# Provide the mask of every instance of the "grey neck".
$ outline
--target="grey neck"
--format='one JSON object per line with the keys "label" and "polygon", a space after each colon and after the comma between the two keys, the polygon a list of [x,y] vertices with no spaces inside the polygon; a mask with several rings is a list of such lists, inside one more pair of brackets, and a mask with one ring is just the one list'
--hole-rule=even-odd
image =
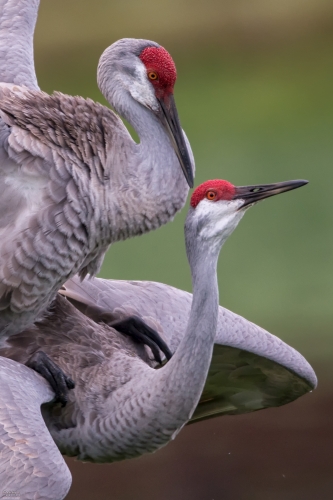
{"label": "grey neck", "polygon": [[25,85],[33,89],[38,89],[38,86],[35,73],[33,51],[33,36],[36,23],[39,4],[39,0],[0,0],[0,82],[13,83],[17,85]]}
{"label": "grey neck", "polygon": [[[76,454],[80,448],[79,458],[83,460],[108,461],[126,457],[134,457],[147,452],[156,450],[170,441],[190,419],[197,405],[203,390],[211,361],[217,326],[218,308],[218,291],[216,273],[216,268],[219,250],[216,245],[212,247],[209,242],[194,233],[192,225],[187,225],[186,236],[187,249],[193,277],[193,302],[185,334],[171,360],[163,367],[155,370],[149,367],[141,360],[135,358],[126,361],[126,356],[116,357],[107,362],[105,368],[110,367],[110,377],[124,376],[124,365],[128,374],[127,382],[116,390],[109,393],[101,411],[97,411],[98,416],[90,426],[78,425],[72,436],[52,429],[52,434],[58,446],[65,452],[73,446]],[[75,444],[74,436],[77,436],[79,447]]]}
{"label": "grey neck", "polygon": [[[122,389],[122,401],[127,402],[113,408],[112,419],[126,421],[126,429],[122,434],[121,453],[129,453],[133,456],[140,455],[141,450],[154,451],[169,442],[190,419],[198,403],[204,387],[211,361],[217,327],[218,307],[218,291],[216,273],[218,250],[212,252],[208,242],[202,241],[189,231],[186,236],[188,253],[193,277],[193,301],[185,335],[172,358],[165,366],[157,370],[147,369],[147,366],[135,365],[133,377]],[[115,440],[113,429],[108,426],[102,439]]]}
{"label": "grey neck", "polygon": [[211,361],[217,327],[219,300],[217,277],[217,266],[219,254],[224,243],[244,214],[244,211],[238,213],[237,217],[233,217],[228,224],[223,224],[218,228],[218,222],[214,223],[214,231],[206,231],[207,224],[209,225],[209,217],[197,217],[195,209],[190,208],[187,215],[185,226],[185,238],[187,255],[191,270],[193,289],[193,297],[190,315],[185,335],[176,352],[164,369],[168,376],[167,382],[171,387],[176,384],[182,384],[181,396],[177,402],[178,408],[183,404],[184,414],[190,419],[197,405],[203,390]]}
{"label": "grey neck", "polygon": [[219,301],[219,297],[216,268],[220,248],[210,246],[209,241],[205,241],[193,233],[191,225],[186,225],[185,234],[187,253],[191,269],[193,290],[193,298],[190,315],[185,335],[176,352],[172,358],[163,369],[165,373],[165,384],[171,388],[178,386],[175,396],[180,398],[174,406],[180,414],[180,408],[183,407],[183,414],[181,418],[189,419],[197,405],[205,383],[211,360],[216,333]]}
{"label": "grey neck", "polygon": [[171,220],[178,211],[184,206],[189,189],[179,163],[177,156],[163,127],[152,112],[134,100],[127,91],[118,89],[114,94],[103,92],[117,112],[131,124],[136,131],[140,140],[139,144],[134,143],[127,134],[123,134],[120,139],[126,146],[117,148],[122,154],[114,164],[115,157],[113,153],[112,177],[116,175],[116,182],[112,183],[118,190],[111,193],[110,202],[112,206],[109,212],[111,218],[116,216],[117,220],[110,220],[110,227],[118,228],[120,237],[116,235],[116,239],[123,239],[155,229]]}
{"label": "grey neck", "polygon": [[[156,117],[153,112],[143,106],[128,95],[129,106],[130,112],[127,112],[124,116],[137,132],[140,141],[136,149],[137,161],[140,157],[140,167],[150,178],[150,182],[154,185],[157,181],[158,189],[165,186],[164,182],[171,183],[166,186],[170,196],[170,191],[180,185],[182,190],[188,191],[188,187],[181,169],[179,161],[164,127]],[[157,171],[159,175],[154,175]]]}

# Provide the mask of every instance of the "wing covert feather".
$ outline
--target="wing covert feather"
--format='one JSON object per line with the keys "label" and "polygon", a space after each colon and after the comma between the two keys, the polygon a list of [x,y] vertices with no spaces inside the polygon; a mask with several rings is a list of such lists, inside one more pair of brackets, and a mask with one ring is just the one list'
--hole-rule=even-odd
{"label": "wing covert feather", "polygon": [[82,275],[97,272],[108,245],[101,241],[96,249],[97,228],[101,225],[108,226],[105,221],[106,214],[99,211],[98,197],[102,196],[109,175],[105,169],[108,148],[112,142],[114,127],[120,133],[128,134],[120,119],[109,109],[90,100],[56,93],[51,96],[39,91],[31,91],[22,87],[0,85],[0,114],[7,127],[4,142],[3,160],[0,164],[0,224],[0,307],[2,311],[0,325],[1,332],[15,332],[17,315],[22,315],[21,331],[25,326],[22,313],[31,312],[27,316],[30,323],[48,304],[61,284],[70,276],[78,272]]}
{"label": "wing covert feather", "polygon": [[47,382],[34,371],[21,364],[6,358],[0,357],[0,452],[1,456],[0,467],[0,480],[2,495],[7,496],[3,492],[14,492],[20,498],[27,500],[33,500],[40,498],[47,500],[61,500],[66,496],[71,484],[71,475],[65,462],[48,431],[41,414],[41,404],[48,402],[54,398],[54,394]]}

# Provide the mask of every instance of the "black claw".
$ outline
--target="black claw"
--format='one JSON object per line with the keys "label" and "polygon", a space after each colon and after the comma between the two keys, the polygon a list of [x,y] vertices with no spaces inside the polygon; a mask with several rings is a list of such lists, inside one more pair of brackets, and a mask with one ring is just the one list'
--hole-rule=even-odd
{"label": "black claw", "polygon": [[75,383],[70,377],[66,376],[62,370],[53,362],[49,356],[42,351],[38,351],[31,356],[27,362],[26,365],[34,370],[44,377],[50,384],[55,393],[56,398],[55,401],[60,402],[63,407],[67,404],[67,392],[75,387]]}
{"label": "black claw", "polygon": [[159,364],[163,364],[160,356],[159,349],[163,352],[167,360],[171,359],[172,354],[168,346],[156,331],[148,326],[145,322],[138,317],[134,316],[131,316],[127,318],[119,321],[112,321],[107,324],[121,333],[132,337],[137,341],[146,345],[151,349],[155,359]]}
{"label": "black claw", "polygon": [[67,298],[73,305],[87,316],[97,323],[104,323],[118,331],[118,332],[131,337],[138,342],[149,346],[156,361],[160,364],[162,364],[161,358],[159,350],[163,352],[167,360],[171,359],[172,354],[169,348],[165,342],[156,331],[148,326],[143,320],[136,316],[130,316],[124,319],[118,320],[119,316],[107,310],[93,304],[88,305],[67,297]]}

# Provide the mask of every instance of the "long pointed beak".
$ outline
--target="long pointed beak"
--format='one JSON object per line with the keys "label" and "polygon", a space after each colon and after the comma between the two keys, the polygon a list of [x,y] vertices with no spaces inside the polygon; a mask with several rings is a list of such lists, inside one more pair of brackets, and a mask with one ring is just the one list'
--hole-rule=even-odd
{"label": "long pointed beak", "polygon": [[257,185],[243,186],[235,187],[235,194],[232,199],[240,199],[244,200],[244,204],[238,209],[241,209],[251,204],[255,203],[259,201],[278,194],[298,188],[307,184],[309,182],[306,180],[291,180],[293,181],[280,182],[280,183]]}
{"label": "long pointed beak", "polygon": [[180,123],[173,95],[170,94],[166,97],[158,99],[161,107],[162,112],[157,115],[161,121],[167,132],[180,163],[182,169],[187,182],[190,188],[193,188],[194,182],[192,166],[188,150],[184,138],[183,132]]}

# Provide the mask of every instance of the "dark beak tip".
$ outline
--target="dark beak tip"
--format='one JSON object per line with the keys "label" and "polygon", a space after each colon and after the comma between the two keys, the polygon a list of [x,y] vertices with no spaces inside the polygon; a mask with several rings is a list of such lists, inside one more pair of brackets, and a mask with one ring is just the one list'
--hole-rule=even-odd
{"label": "dark beak tip", "polygon": [[234,196],[234,199],[244,199],[244,203],[241,207],[245,207],[249,205],[273,196],[296,189],[303,186],[308,184],[309,181],[304,179],[298,179],[296,180],[288,181],[280,183],[262,185],[252,186],[244,186],[236,187],[236,196]]}
{"label": "dark beak tip", "polygon": [[177,156],[187,182],[190,188],[194,188],[194,179],[191,161],[187,146],[185,141],[183,132],[180,123],[173,95],[169,95],[167,99],[159,99],[161,110],[159,118],[165,127]]}
{"label": "dark beak tip", "polygon": [[192,166],[190,162],[187,162],[187,164],[184,164],[178,157],[180,165],[182,169],[184,176],[189,187],[191,190],[194,186],[194,179],[193,170]]}
{"label": "dark beak tip", "polygon": [[308,184],[309,182],[310,181],[303,179],[299,179],[301,180],[295,180],[293,184],[294,184],[294,188],[297,188],[302,187]]}

